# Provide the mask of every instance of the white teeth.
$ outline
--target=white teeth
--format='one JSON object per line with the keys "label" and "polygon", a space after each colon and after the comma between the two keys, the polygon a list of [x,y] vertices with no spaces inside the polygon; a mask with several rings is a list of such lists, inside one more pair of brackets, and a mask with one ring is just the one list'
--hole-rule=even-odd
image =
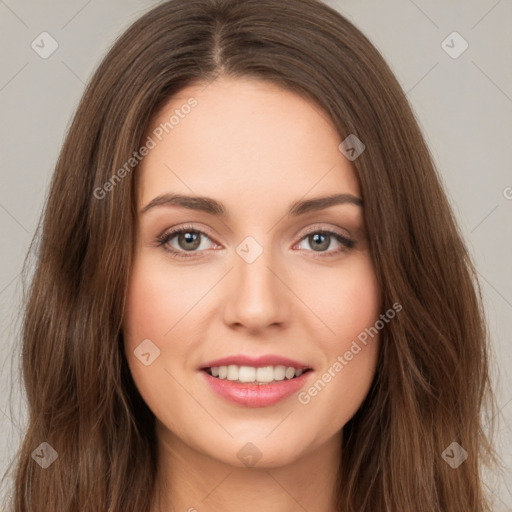
{"label": "white teeth", "polygon": [[288,379],[290,379],[294,377],[295,375],[295,369],[292,367],[287,367],[285,371],[285,377]]}
{"label": "white teeth", "polygon": [[227,380],[233,381],[238,380],[239,372],[239,367],[235,365],[229,365],[227,368]]}
{"label": "white teeth", "polygon": [[278,381],[284,380],[286,371],[286,367],[281,365],[274,367],[274,379]]}
{"label": "white teeth", "polygon": [[254,382],[256,379],[256,368],[247,366],[242,366],[239,368],[239,372],[238,379],[242,382]]}
{"label": "white teeth", "polygon": [[275,381],[279,381],[288,380],[301,375],[305,371],[302,369],[296,369],[293,367],[286,367],[283,365],[260,367],[241,366],[233,365],[214,367],[210,368],[211,375],[220,379],[226,379],[232,381],[237,381],[243,383],[250,383],[254,382],[260,384],[266,384]]}
{"label": "white teeth", "polygon": [[267,367],[263,367],[257,368],[256,373],[256,378],[255,380],[262,383],[266,383],[270,382],[274,380],[274,370],[272,366],[265,366]]}

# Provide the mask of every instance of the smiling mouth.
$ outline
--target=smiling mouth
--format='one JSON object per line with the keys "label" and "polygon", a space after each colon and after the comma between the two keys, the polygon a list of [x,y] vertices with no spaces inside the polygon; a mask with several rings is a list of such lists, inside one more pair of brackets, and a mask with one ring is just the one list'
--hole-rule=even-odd
{"label": "smiling mouth", "polygon": [[217,379],[229,381],[240,384],[263,385],[274,384],[295,379],[312,370],[310,368],[302,369],[281,365],[258,367],[231,365],[224,366],[208,367],[203,369],[207,374]]}

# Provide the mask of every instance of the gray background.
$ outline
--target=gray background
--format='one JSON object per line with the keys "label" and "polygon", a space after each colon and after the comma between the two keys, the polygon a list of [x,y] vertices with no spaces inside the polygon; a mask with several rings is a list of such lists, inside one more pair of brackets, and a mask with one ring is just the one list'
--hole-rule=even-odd
{"label": "gray background", "polygon": [[[511,171],[512,135],[512,0],[387,0],[329,0],[328,4],[340,11],[368,36],[392,67],[413,107],[442,176],[449,197],[478,270],[482,286],[496,361],[494,376],[500,411],[500,434],[498,447],[506,462],[503,474],[488,480],[488,489],[496,498],[495,511],[512,511],[512,352],[509,329],[512,312],[512,279],[509,270],[512,251],[512,175]],[[21,265],[37,223],[52,172],[66,131],[87,81],[100,60],[117,36],[137,18],[159,2],[128,0],[51,0],[36,2],[25,0],[0,0],[0,104],[1,178],[0,201],[1,250],[0,281],[0,347],[2,351],[0,385],[0,471],[4,471],[19,441],[26,418],[23,397],[20,393],[17,366]],[[44,30],[58,42],[58,50],[44,60],[30,46]],[[470,45],[458,58],[451,58],[441,44],[454,30]],[[456,52],[462,43],[448,40]]]}

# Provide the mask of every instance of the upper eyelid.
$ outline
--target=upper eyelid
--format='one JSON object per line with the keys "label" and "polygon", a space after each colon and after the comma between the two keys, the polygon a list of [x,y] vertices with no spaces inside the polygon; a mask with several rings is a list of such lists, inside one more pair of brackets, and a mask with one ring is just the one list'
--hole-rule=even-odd
{"label": "upper eyelid", "polygon": [[306,228],[306,230],[303,234],[302,238],[308,234],[312,233],[313,232],[331,232],[347,238],[351,237],[351,235],[347,234],[346,235],[339,232],[342,228],[325,227],[318,224],[314,224],[313,226]]}

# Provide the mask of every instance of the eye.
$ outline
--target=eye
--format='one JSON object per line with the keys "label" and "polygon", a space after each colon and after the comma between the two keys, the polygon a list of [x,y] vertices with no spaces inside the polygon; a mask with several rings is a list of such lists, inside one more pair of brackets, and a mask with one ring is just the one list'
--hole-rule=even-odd
{"label": "eye", "polygon": [[[167,232],[157,238],[157,245],[162,247],[174,256],[178,258],[186,258],[195,257],[195,252],[202,252],[196,250],[200,248],[204,249],[202,242],[202,238],[210,239],[207,234],[200,230],[190,227],[185,226]],[[175,239],[176,239],[177,248],[170,243]]]}
{"label": "eye", "polygon": [[[335,231],[319,229],[318,228],[309,231],[309,233],[304,236],[299,244],[307,243],[313,250],[312,252],[320,253],[317,257],[330,257],[349,250],[355,246],[355,241],[350,239],[343,235]],[[332,246],[333,242],[338,244],[338,248],[331,250],[327,250]]]}

